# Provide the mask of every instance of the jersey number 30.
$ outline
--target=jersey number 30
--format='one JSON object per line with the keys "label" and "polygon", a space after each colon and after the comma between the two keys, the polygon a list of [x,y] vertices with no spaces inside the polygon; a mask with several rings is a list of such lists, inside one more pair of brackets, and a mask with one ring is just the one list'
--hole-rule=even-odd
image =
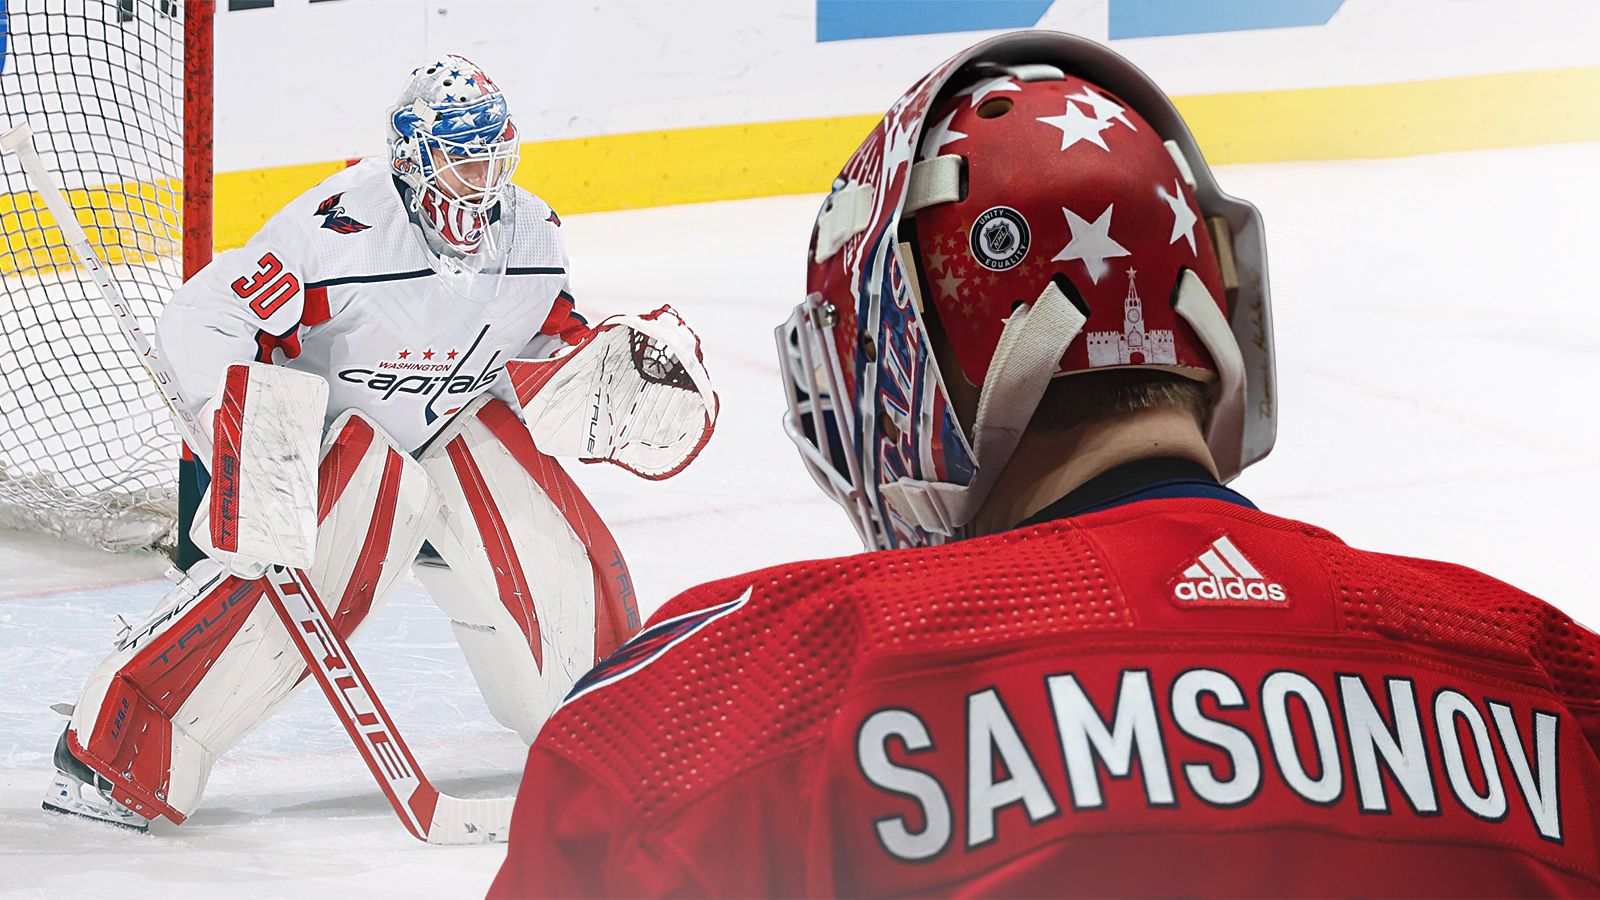
{"label": "jersey number 30", "polygon": [[261,270],[252,275],[239,278],[232,283],[231,288],[240,298],[250,300],[250,308],[263,319],[267,319],[300,290],[300,282],[296,276],[284,270],[283,265],[273,253],[267,252],[258,261]]}

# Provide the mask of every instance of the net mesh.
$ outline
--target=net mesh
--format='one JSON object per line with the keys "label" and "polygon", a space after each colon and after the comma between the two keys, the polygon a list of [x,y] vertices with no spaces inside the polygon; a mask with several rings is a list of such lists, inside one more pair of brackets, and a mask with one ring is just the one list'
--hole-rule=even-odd
{"label": "net mesh", "polygon": [[674,354],[639,331],[633,331],[630,336],[630,347],[636,368],[645,381],[691,391],[695,386],[684,365]]}
{"label": "net mesh", "polygon": [[[0,331],[0,527],[46,530],[114,550],[169,543],[176,518],[176,431],[157,393],[106,313],[95,284],[81,272],[13,155],[0,159]],[[183,138],[183,7],[175,0],[11,0],[0,92],[0,131],[27,120],[44,163],[57,174],[78,217],[149,334],[162,304],[181,281]]]}

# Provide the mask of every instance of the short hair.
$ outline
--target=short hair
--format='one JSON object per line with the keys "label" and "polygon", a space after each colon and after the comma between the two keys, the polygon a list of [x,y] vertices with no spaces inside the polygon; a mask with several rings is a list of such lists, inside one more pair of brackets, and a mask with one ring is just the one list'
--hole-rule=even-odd
{"label": "short hair", "polygon": [[1078,373],[1056,378],[1048,387],[1031,420],[1031,427],[1045,433],[1057,432],[1111,416],[1150,409],[1175,408],[1186,411],[1203,431],[1212,405],[1212,392],[1209,385],[1168,371],[1147,369],[1113,369]]}

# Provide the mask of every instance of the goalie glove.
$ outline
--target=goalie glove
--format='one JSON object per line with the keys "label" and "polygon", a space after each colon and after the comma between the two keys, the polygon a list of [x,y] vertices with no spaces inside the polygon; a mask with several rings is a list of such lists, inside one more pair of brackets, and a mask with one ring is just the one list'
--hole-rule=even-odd
{"label": "goalie glove", "polygon": [[643,316],[614,316],[601,322],[577,346],[546,360],[508,360],[506,367],[536,446],[548,455],[614,463],[643,478],[658,480],[677,474],[693,460],[713,432],[719,405],[704,367],[698,337],[670,305]]}
{"label": "goalie glove", "polygon": [[319,376],[261,363],[229,365],[217,397],[206,408],[213,448],[208,469],[211,481],[190,530],[191,537],[203,552],[241,578],[255,579],[271,564],[308,568],[315,562],[319,448],[329,384]]}

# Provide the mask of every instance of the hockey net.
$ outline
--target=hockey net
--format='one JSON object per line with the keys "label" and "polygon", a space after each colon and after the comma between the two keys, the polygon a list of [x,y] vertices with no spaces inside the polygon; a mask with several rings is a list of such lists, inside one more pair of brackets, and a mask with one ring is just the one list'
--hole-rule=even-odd
{"label": "hockey net", "polygon": [[[185,276],[210,258],[210,53],[212,0],[10,0],[0,76],[0,131],[27,120],[44,163],[57,173],[79,218],[149,334],[164,303]],[[48,531],[113,550],[164,545],[172,539],[177,510],[176,457],[180,444],[168,412],[114,324],[106,319],[96,286],[80,269],[13,157],[0,163],[0,438],[0,527]]]}

